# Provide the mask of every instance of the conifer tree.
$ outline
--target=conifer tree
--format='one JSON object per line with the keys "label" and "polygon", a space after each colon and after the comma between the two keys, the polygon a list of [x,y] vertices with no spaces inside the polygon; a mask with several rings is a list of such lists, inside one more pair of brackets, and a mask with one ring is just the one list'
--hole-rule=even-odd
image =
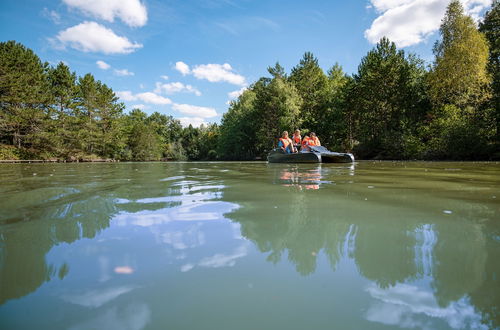
{"label": "conifer tree", "polygon": [[0,137],[18,147],[29,147],[39,133],[44,131],[45,115],[45,110],[50,100],[49,86],[46,77],[47,63],[43,63],[35,53],[21,44],[14,41],[0,42]]}

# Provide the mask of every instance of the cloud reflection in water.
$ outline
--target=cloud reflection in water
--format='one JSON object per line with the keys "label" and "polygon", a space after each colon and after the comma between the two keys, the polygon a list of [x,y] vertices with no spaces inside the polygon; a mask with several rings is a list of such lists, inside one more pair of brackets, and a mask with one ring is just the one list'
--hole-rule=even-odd
{"label": "cloud reflection in water", "polygon": [[369,286],[366,290],[377,301],[372,304],[366,313],[367,320],[388,325],[393,325],[405,328],[413,328],[430,329],[434,327],[429,319],[424,320],[423,316],[441,320],[447,323],[450,328],[457,329],[462,329],[466,328],[477,329],[487,329],[488,327],[481,323],[481,314],[477,312],[466,296],[456,301],[451,302],[448,306],[444,307],[439,306],[433,293],[422,288],[412,285],[399,283],[394,286],[387,289],[383,289],[373,284]]}

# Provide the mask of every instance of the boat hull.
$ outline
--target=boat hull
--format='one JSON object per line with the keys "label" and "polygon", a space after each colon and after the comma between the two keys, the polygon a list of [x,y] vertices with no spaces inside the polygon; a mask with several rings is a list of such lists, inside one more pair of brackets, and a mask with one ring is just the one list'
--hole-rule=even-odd
{"label": "boat hull", "polygon": [[281,150],[274,150],[269,153],[268,158],[269,163],[321,163],[321,155],[317,153],[310,152],[304,153],[298,152],[300,153],[294,153],[290,154],[286,153]]}
{"label": "boat hull", "polygon": [[348,153],[339,153],[332,152],[328,153],[321,153],[322,162],[325,163],[350,163],[354,162],[354,157],[352,154]]}

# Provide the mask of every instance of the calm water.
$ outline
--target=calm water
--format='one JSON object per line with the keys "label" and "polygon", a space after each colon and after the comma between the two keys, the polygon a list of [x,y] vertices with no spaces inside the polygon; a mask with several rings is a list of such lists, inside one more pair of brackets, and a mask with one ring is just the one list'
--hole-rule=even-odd
{"label": "calm water", "polygon": [[298,165],[255,163],[157,163],[0,165],[0,329],[371,329],[404,328],[452,329],[500,328],[500,163],[360,162],[352,166],[330,164]]}

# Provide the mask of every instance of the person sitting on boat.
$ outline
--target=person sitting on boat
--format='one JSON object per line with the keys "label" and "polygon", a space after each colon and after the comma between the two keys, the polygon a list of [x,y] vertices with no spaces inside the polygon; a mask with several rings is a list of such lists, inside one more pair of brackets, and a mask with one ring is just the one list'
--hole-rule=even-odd
{"label": "person sitting on boat", "polygon": [[310,151],[309,145],[310,137],[306,134],[301,143],[301,152],[306,152]]}
{"label": "person sitting on boat", "polygon": [[287,153],[292,153],[296,152],[291,139],[289,138],[288,133],[287,131],[284,131],[281,138],[279,138],[278,147],[285,151]]}
{"label": "person sitting on boat", "polygon": [[311,132],[310,134],[310,138],[308,142],[308,145],[311,146],[321,146],[320,140],[319,139],[314,132]]}
{"label": "person sitting on boat", "polygon": [[293,145],[296,150],[298,150],[301,146],[302,139],[300,134],[300,130],[298,129],[296,129],[292,137]]}

